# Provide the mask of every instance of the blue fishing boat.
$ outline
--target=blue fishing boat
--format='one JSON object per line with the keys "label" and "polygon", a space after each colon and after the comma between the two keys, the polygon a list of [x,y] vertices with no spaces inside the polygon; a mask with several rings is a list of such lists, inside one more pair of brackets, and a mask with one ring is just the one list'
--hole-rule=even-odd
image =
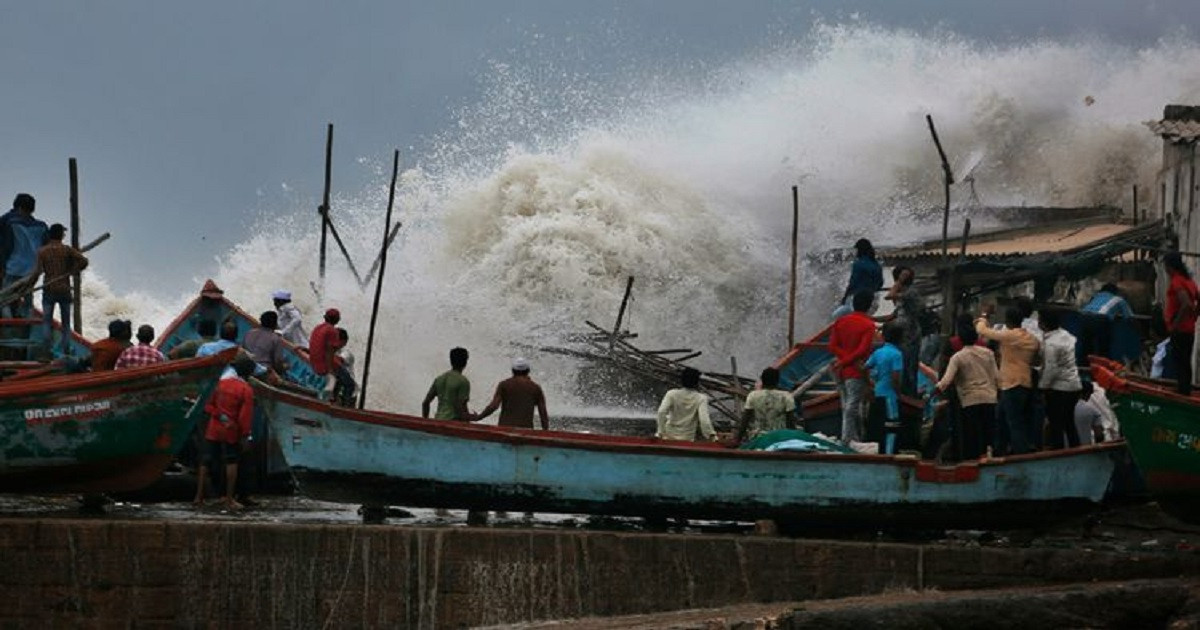
{"label": "blue fishing boat", "polygon": [[890,527],[895,526],[990,528],[1035,524],[1091,509],[1103,498],[1122,444],[1105,444],[945,466],[902,456],[736,450],[717,444],[671,442],[652,439],[530,430],[425,419],[404,415],[331,406],[311,398],[256,381],[256,392],[302,493],[318,499],[361,504],[743,520],[771,518],[789,525]]}
{"label": "blue fishing boat", "polygon": [[[258,325],[258,320],[227,299],[212,280],[208,280],[197,297],[193,299],[160,335],[156,347],[165,354],[183,342],[200,338],[198,330],[199,323],[204,320],[212,321],[219,326],[228,321],[236,322],[239,330],[238,339],[242,338],[246,332]],[[284,340],[284,357],[287,364],[287,371],[279,376],[292,383],[306,389],[319,390],[325,380],[314,371],[305,350]]]}

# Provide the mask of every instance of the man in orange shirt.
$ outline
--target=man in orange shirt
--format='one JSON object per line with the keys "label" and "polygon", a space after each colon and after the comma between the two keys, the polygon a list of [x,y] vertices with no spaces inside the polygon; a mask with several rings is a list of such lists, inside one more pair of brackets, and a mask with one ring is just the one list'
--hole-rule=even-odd
{"label": "man in orange shirt", "polygon": [[220,380],[205,406],[209,419],[205,434],[205,452],[198,474],[198,484],[194,504],[198,507],[204,504],[206,496],[206,484],[211,466],[224,464],[225,468],[225,493],[222,500],[229,510],[238,510],[243,506],[234,499],[240,454],[250,448],[254,405],[252,388],[246,381],[255,371],[256,363],[248,357],[239,357],[233,364],[235,375],[224,377]]}
{"label": "man in orange shirt", "polygon": [[126,320],[113,320],[108,324],[109,337],[93,343],[91,350],[91,370],[96,371],[104,371],[113,370],[117,361],[126,348],[131,347],[132,331],[131,321]]}
{"label": "man in orange shirt", "polygon": [[867,387],[866,374],[863,364],[871,353],[876,332],[875,323],[868,313],[873,303],[874,293],[869,290],[860,290],[853,295],[853,311],[837,319],[832,327],[828,347],[835,358],[831,366],[831,371],[838,383],[843,417],[841,439],[844,443],[861,440],[867,399]]}

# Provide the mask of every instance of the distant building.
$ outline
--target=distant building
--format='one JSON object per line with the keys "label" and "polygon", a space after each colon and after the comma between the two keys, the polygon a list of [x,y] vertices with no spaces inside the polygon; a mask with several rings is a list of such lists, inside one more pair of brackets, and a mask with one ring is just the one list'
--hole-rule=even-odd
{"label": "distant building", "polygon": [[[1163,139],[1163,162],[1157,176],[1153,203],[1150,209],[1150,218],[1162,219],[1178,235],[1180,251],[1191,252],[1200,252],[1200,220],[1195,217],[1196,204],[1196,169],[1197,165],[1196,146],[1200,133],[1200,106],[1169,105],[1164,108],[1163,120],[1145,122],[1151,131]],[[1188,257],[1184,260],[1196,271],[1196,258]]]}

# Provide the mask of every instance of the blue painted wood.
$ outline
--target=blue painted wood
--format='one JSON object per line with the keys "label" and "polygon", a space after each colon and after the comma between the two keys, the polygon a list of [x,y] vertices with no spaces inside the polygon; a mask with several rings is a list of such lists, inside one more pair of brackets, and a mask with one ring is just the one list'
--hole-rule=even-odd
{"label": "blue painted wood", "polygon": [[526,430],[429,420],[379,412],[363,412],[330,406],[259,383],[258,396],[303,493],[325,500],[402,505],[643,515],[666,514],[699,518],[768,518],[803,519],[819,514],[847,513],[860,520],[910,519],[940,515],[955,522],[991,526],[1023,509],[1036,518],[1047,519],[1047,504],[1092,504],[1102,499],[1114,467],[1114,454],[1124,449],[1124,444],[1109,444],[979,463],[977,480],[959,483],[921,481],[917,469],[933,465],[893,456],[807,454],[733,450],[713,445]]}
{"label": "blue painted wood", "polygon": [[[787,390],[794,389],[835,357],[827,349],[830,326],[805,342],[798,343],[783,357],[772,366],[780,371],[780,388]],[[827,375],[819,381],[819,385],[830,387],[835,383],[831,375]]]}
{"label": "blue painted wood", "polygon": [[[185,341],[200,338],[197,330],[199,322],[206,319],[217,322],[218,328],[224,321],[234,321],[239,326],[238,341],[240,343],[246,332],[258,325],[258,320],[247,313],[227,299],[222,298],[218,299],[198,297],[189,304],[182,313],[160,336],[157,346],[164,354]],[[288,366],[287,372],[281,376],[290,382],[318,392],[324,384],[324,377],[317,375],[307,357],[300,349],[285,341],[284,355]]]}

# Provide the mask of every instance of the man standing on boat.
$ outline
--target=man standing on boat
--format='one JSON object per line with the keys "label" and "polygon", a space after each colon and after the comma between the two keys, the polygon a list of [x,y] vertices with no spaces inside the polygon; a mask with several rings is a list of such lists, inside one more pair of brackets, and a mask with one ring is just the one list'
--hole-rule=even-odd
{"label": "man standing on boat", "polygon": [[86,268],[89,261],[79,251],[63,242],[66,229],[63,225],[55,223],[47,232],[49,242],[38,250],[36,272],[43,276],[42,306],[44,333],[44,347],[47,352],[51,349],[53,337],[53,316],[54,306],[58,304],[60,317],[62,323],[61,354],[65,356],[68,352],[70,335],[68,331],[71,322],[72,288],[72,277]]}
{"label": "man standing on boat", "polygon": [[761,389],[749,393],[744,404],[743,414],[734,436],[733,443],[738,444],[772,431],[793,428],[796,423],[796,403],[790,392],[779,389],[780,372],[776,369],[769,367],[763,370],[760,376]]}
{"label": "man standing on boat", "polygon": [[549,422],[545,398],[542,388],[530,376],[530,364],[523,358],[516,358],[511,365],[512,376],[500,382],[497,386],[492,401],[476,416],[476,421],[481,421],[493,413],[496,409],[500,409],[499,426],[526,428],[534,429],[533,416],[536,408],[542,430],[549,430]]}
{"label": "man standing on boat", "polygon": [[664,395],[657,411],[657,427],[656,438],[667,440],[695,441],[698,429],[704,438],[710,441],[716,441],[718,437],[712,425],[708,410],[708,397],[699,391],[701,373],[694,368],[684,368],[681,377],[682,387],[670,390]]}
{"label": "man standing on boat", "polygon": [[465,348],[457,347],[451,350],[449,355],[451,369],[436,377],[422,402],[422,417],[429,418],[431,403],[436,397],[438,404],[434,418],[444,420],[472,421],[476,418],[468,409],[467,405],[470,395],[470,382],[463,373],[468,362],[469,354]]}
{"label": "man standing on boat", "polygon": [[205,456],[198,471],[197,490],[194,503],[198,508],[204,504],[210,466],[225,465],[225,490],[223,502],[230,511],[239,509],[243,507],[235,498],[239,460],[242,452],[251,447],[254,399],[253,388],[245,381],[255,372],[256,364],[248,357],[239,357],[234,363],[235,376],[220,379],[205,408],[209,418],[205,436]]}
{"label": "man standing on boat", "polygon": [[323,400],[331,400],[336,381],[333,373],[337,352],[343,345],[336,325],[340,322],[340,311],[334,307],[326,310],[323,322],[314,329],[309,341],[309,359],[315,373],[325,378],[325,383],[322,393]]}
{"label": "man standing on boat", "polygon": [[1040,389],[1044,392],[1048,432],[1047,448],[1060,450],[1065,444],[1070,447],[1078,446],[1081,442],[1074,421],[1074,409],[1082,386],[1076,362],[1076,338],[1060,327],[1061,317],[1058,311],[1051,309],[1039,310],[1039,324],[1044,334],[1042,348],[1042,368],[1040,376]]}
{"label": "man standing on boat", "polygon": [[829,351],[835,356],[830,369],[838,383],[843,418],[841,436],[842,442],[848,444],[852,441],[861,441],[865,411],[867,383],[863,365],[871,353],[876,330],[874,321],[868,314],[874,298],[874,292],[864,288],[853,295],[853,311],[838,318],[833,324],[828,344]]}
{"label": "man standing on boat", "polygon": [[286,373],[286,364],[283,353],[283,338],[276,332],[278,317],[276,311],[265,311],[260,315],[259,326],[247,331],[242,340],[242,347],[247,350],[259,366],[278,375]]}
{"label": "man standing on boat", "polygon": [[279,333],[285,339],[294,345],[301,348],[308,348],[309,336],[303,326],[300,310],[292,302],[292,297],[290,291],[276,290],[272,295],[275,308],[278,314],[278,327]]}
{"label": "man standing on boat", "polygon": [[875,251],[871,242],[867,239],[862,238],[855,242],[856,257],[852,264],[850,277],[839,307],[834,312],[834,319],[850,312],[853,305],[851,300],[860,291],[869,291],[872,296],[872,303],[867,312],[874,312],[874,297],[876,293],[882,290],[883,282],[882,268],[876,257]]}
{"label": "man standing on boat", "polygon": [[155,337],[155,329],[149,325],[140,325],[137,334],[138,344],[125,349],[118,358],[113,369],[122,369],[152,365],[164,362],[166,357],[151,344]]}
{"label": "man standing on boat", "polygon": [[976,344],[978,337],[976,330],[968,324],[958,332],[964,346],[949,359],[945,372],[934,390],[939,395],[954,385],[961,405],[961,415],[959,425],[961,429],[961,460],[978,459],[984,452],[986,439],[986,428],[994,422],[997,397],[998,370],[994,354],[990,349]]}
{"label": "man standing on boat", "polygon": [[1169,284],[1166,295],[1164,317],[1170,339],[1169,350],[1170,361],[1174,367],[1177,381],[1177,392],[1185,396],[1191,393],[1193,376],[1192,359],[1199,298],[1197,287],[1179,252],[1175,251],[1166,254],[1163,259],[1163,264],[1169,275]]}
{"label": "man standing on boat", "polygon": [[[0,260],[4,263],[3,288],[15,284],[35,270],[38,251],[46,243],[48,228],[46,223],[33,217],[36,203],[34,197],[26,193],[21,193],[15,196],[12,210],[0,217]],[[22,291],[18,301],[10,307],[11,316],[23,318],[30,315],[32,285]]]}
{"label": "man standing on boat", "polygon": [[[1029,453],[1038,442],[1035,434],[1039,429],[1033,421],[1032,405],[1033,385],[1033,364],[1038,354],[1040,345],[1037,339],[1027,330],[1022,327],[1022,313],[1017,307],[1005,310],[1005,329],[995,329],[989,326],[987,312],[983,313],[974,323],[975,330],[982,338],[999,343],[1000,362],[998,377],[1000,419],[1008,429],[1009,442],[1007,450],[1004,444],[997,445],[1000,455]],[[1003,435],[1002,429],[998,434]]]}

